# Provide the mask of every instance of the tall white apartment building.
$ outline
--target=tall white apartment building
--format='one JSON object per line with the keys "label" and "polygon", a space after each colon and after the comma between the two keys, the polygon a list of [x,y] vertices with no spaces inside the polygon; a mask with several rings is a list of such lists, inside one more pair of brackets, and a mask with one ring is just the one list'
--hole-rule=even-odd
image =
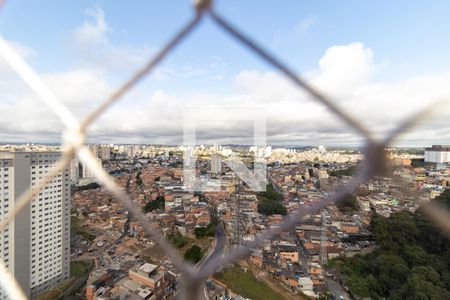
{"label": "tall white apartment building", "polygon": [[221,157],[218,155],[213,155],[211,161],[211,173],[216,174],[220,174],[222,171],[222,164]]}
{"label": "tall white apartment building", "polygon": [[426,148],[425,151],[425,157],[424,155],[425,162],[428,162],[440,164],[450,163],[450,146],[442,145],[434,145],[430,148]]}
{"label": "tall white apartment building", "polygon": [[128,158],[135,158],[137,156],[138,152],[138,146],[132,145],[127,145],[129,146],[125,146],[125,152]]}
{"label": "tall white apartment building", "polygon": [[[70,166],[70,180],[72,184],[82,184],[80,185],[92,183],[94,180],[94,176],[90,169],[80,161],[79,161],[78,157],[74,157],[71,161]],[[103,163],[102,162],[101,158],[97,157],[103,152],[98,152],[99,147],[96,145],[89,145],[88,147],[91,152],[99,164]]]}
{"label": "tall white apartment building", "polygon": [[102,160],[110,160],[111,158],[111,147],[109,146],[101,146],[100,149],[99,155]]}
{"label": "tall white apartment building", "polygon": [[79,161],[77,157],[76,157],[72,159],[70,165],[70,180],[72,184],[77,184],[80,177],[80,165]]}
{"label": "tall white apartment building", "polygon": [[[15,218],[4,231],[0,233],[0,257],[11,274],[14,275],[28,297],[32,297],[52,288],[70,277],[70,196],[69,167],[62,171],[42,190],[36,193],[31,201]],[[37,183],[61,157],[61,152],[0,152],[0,219],[13,210],[15,203],[23,192]],[[0,299],[8,299],[4,291],[0,286]]]}
{"label": "tall white apartment building", "polygon": [[[86,165],[79,161],[77,157],[76,157],[71,161],[70,166],[70,181],[71,183],[76,185],[77,184],[82,185],[91,183],[95,181],[94,175],[91,171]],[[100,158],[96,158],[98,164],[101,164],[102,162]]]}

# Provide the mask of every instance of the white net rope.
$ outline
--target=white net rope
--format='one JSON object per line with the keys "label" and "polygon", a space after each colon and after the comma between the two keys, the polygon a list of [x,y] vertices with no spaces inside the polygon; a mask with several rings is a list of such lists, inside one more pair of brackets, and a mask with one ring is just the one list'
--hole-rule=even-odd
{"label": "white net rope", "polygon": [[[291,228],[300,223],[304,215],[316,212],[328,205],[342,200],[350,194],[362,183],[378,175],[384,175],[387,171],[384,149],[392,143],[399,135],[404,133],[429,115],[431,109],[426,109],[399,124],[394,131],[382,140],[375,140],[373,132],[366,128],[348,112],[338,107],[333,100],[310,85],[295,72],[273,55],[232,25],[215,11],[211,0],[200,0],[195,3],[195,16],[182,27],[154,57],[80,122],[73,115],[51,91],[34,71],[16,52],[0,34],[0,54],[3,58],[28,86],[60,119],[65,128],[63,144],[63,155],[59,162],[53,167],[31,188],[18,198],[15,204],[14,209],[0,221],[1,232],[32,199],[34,194],[42,189],[77,156],[80,161],[91,170],[97,181],[115,197],[143,227],[153,240],[163,248],[183,277],[183,298],[190,299],[203,297],[201,290],[205,279],[223,266],[249,254],[251,249],[260,246],[263,241],[272,239],[283,231]],[[139,207],[135,206],[129,196],[116,185],[113,179],[101,166],[85,144],[87,128],[112,105],[119,100],[154,69],[178,45],[196,28],[201,20],[207,17],[244,47],[285,76],[293,85],[305,91],[314,99],[343,121],[365,140],[364,161],[360,164],[357,174],[350,183],[338,189],[328,197],[317,202],[311,207],[301,208],[285,217],[281,224],[255,237],[253,241],[232,249],[216,260],[209,260],[196,268],[182,259],[171,245],[151,223]],[[0,260],[0,284],[11,299],[26,299],[15,279],[5,271],[4,263]],[[450,234],[450,213],[435,204],[426,204],[424,211],[444,230]],[[438,107],[435,102],[431,107]]]}

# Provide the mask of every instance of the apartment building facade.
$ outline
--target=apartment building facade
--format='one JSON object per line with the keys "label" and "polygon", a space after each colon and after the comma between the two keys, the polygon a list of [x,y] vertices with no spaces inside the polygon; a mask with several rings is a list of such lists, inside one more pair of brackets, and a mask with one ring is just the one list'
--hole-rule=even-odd
{"label": "apartment building facade", "polygon": [[[28,297],[32,297],[52,288],[70,277],[70,188],[69,167],[62,171],[42,190],[36,192],[32,200],[16,217],[0,235],[0,257],[9,271],[14,275]],[[0,152],[0,219],[13,210],[15,203],[23,192],[37,183],[61,157],[61,152]],[[8,299],[4,291],[0,287],[0,299]]]}
{"label": "apartment building facade", "polygon": [[427,162],[436,163],[441,164],[450,163],[450,146],[448,145],[434,145],[430,148],[426,148],[424,158],[426,163]]}
{"label": "apartment building facade", "polygon": [[222,171],[222,160],[220,156],[216,155],[214,155],[211,160],[211,173],[216,174],[220,174]]}

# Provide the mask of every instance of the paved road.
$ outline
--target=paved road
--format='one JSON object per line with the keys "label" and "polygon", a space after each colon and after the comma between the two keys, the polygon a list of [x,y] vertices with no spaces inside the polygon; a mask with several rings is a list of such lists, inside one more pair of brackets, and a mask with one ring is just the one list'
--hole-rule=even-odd
{"label": "paved road", "polygon": [[218,259],[222,254],[227,241],[227,237],[225,231],[225,229],[223,223],[219,223],[216,227],[216,243],[214,248],[212,252],[207,259],[202,262],[201,265],[203,265],[212,260]]}
{"label": "paved road", "polygon": [[[116,240],[116,242],[123,239],[128,233],[129,231],[129,227],[131,219],[131,214],[129,210],[128,211],[127,216],[127,220],[125,224],[124,225],[124,231],[122,235]],[[131,194],[130,189],[130,185],[131,175],[129,175],[126,187],[127,193],[130,197]]]}
{"label": "paved road", "polygon": [[349,300],[352,299],[344,289],[339,283],[335,281],[330,278],[328,278],[327,277],[326,282],[330,291],[336,298],[337,299],[339,299],[340,296],[343,296],[345,300]]}
{"label": "paved road", "polygon": [[[225,248],[225,246],[227,242],[227,237],[225,231],[224,225],[220,222],[216,227],[216,239],[214,247],[207,258],[198,263],[196,267],[200,268],[208,262],[212,260],[217,259],[221,256]],[[200,295],[201,299],[209,299],[208,292],[205,284],[203,287],[203,293],[204,294]]]}

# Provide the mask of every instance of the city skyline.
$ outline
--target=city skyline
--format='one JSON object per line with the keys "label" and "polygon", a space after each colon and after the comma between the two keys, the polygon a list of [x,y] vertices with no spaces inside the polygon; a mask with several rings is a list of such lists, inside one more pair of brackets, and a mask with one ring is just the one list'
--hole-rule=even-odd
{"label": "city skyline", "polygon": [[71,1],[44,0],[37,2],[0,0],[0,239],[0,299],[54,299],[93,300],[116,299],[151,300],[190,299],[271,299],[450,299],[450,116],[449,1],[438,0],[431,4],[418,1],[287,1],[189,0],[149,2]]}

